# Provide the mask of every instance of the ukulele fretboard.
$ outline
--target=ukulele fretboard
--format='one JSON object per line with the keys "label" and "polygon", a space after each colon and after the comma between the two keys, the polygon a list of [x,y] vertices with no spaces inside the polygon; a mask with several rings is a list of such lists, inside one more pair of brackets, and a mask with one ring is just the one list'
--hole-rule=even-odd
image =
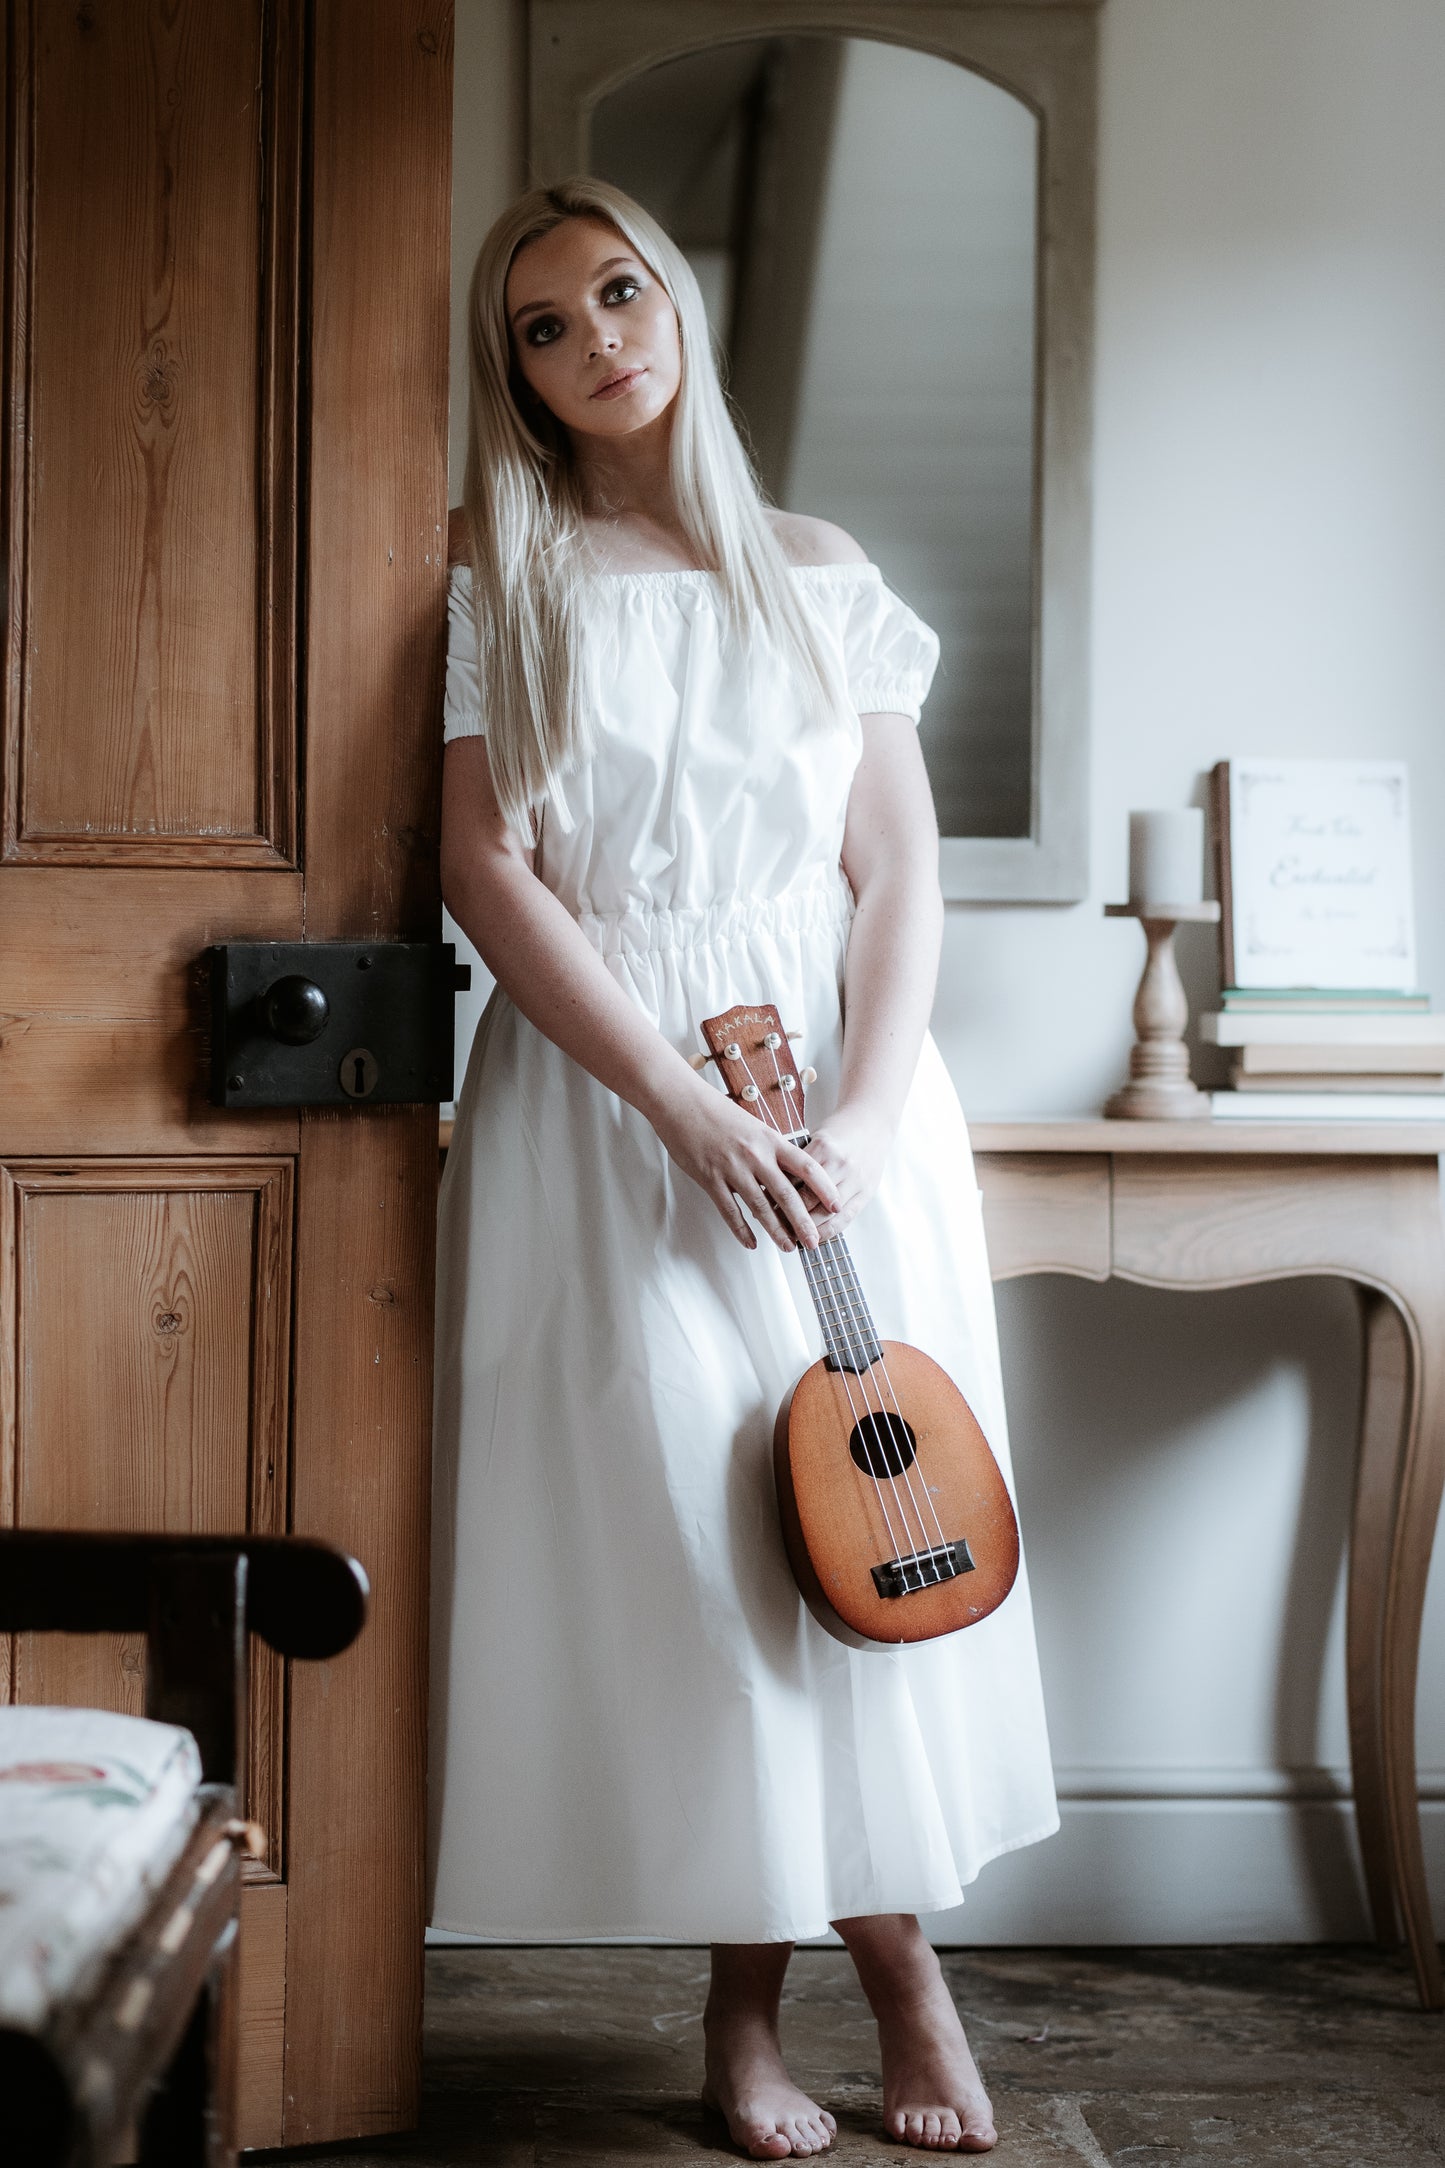
{"label": "ukulele fretboard", "polygon": [[823,1334],[828,1367],[860,1374],[881,1360],[881,1345],[845,1238],[837,1236],[823,1242],[816,1250],[801,1249],[799,1253]]}

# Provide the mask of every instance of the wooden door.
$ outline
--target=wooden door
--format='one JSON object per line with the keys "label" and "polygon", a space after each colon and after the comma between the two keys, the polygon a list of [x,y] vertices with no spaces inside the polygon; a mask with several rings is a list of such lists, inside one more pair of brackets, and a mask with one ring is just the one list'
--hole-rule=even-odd
{"label": "wooden door", "polygon": [[[243,1894],[244,2145],[292,2144],[407,2127],[417,2111],[423,1911],[424,1643],[436,1110],[222,1113],[206,1104],[196,958],[216,939],[434,936],[444,562],[450,71],[448,0],[10,0],[6,15],[5,650],[0,918],[0,1518],[37,1526],[296,1529],[346,1544],[372,1577],[373,1614],[357,1646],[330,1665],[255,1663],[248,1801],[270,1844]],[[5,1653],[12,1696],[142,1707],[141,1647],[30,1636]]]}

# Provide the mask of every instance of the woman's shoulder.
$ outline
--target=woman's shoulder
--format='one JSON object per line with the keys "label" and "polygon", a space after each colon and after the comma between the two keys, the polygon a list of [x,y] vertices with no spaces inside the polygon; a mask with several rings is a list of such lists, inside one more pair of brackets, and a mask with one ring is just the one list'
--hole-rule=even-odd
{"label": "woman's shoulder", "polygon": [[791,512],[769,509],[767,516],[775,538],[789,562],[795,566],[817,567],[841,564],[867,564],[867,554],[852,536],[835,524],[820,518]]}

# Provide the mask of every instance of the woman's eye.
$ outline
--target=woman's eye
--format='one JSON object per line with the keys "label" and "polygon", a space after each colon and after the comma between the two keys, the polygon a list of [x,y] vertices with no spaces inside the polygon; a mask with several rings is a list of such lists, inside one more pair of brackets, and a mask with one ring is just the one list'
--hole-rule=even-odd
{"label": "woman's eye", "polygon": [[629,276],[622,276],[610,282],[604,293],[604,300],[610,302],[614,300],[631,300],[641,291],[637,280]]}
{"label": "woman's eye", "polygon": [[553,343],[556,337],[560,335],[560,326],[555,318],[544,317],[535,320],[528,327],[526,335],[527,341],[530,345],[537,346]]}

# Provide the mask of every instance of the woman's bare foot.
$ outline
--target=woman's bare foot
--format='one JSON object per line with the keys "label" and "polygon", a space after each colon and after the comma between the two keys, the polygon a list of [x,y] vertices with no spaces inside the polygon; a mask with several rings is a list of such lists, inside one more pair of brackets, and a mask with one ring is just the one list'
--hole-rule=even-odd
{"label": "woman's bare foot", "polygon": [[704,2103],[724,2116],[734,2142],[756,2160],[774,2160],[822,2153],[829,2147],[836,2130],[835,2120],[791,2082],[783,2062],[777,2028],[778,2010],[791,1944],[751,1945],[716,1945],[712,1953],[712,1982],[704,2015],[705,2059]]}
{"label": "woman's bare foot", "polygon": [[911,1915],[887,1915],[834,1922],[851,1953],[878,2024],[883,2073],[885,2130],[891,2137],[924,2149],[979,2153],[991,2149],[998,2140],[990,2105],[934,1951]]}

